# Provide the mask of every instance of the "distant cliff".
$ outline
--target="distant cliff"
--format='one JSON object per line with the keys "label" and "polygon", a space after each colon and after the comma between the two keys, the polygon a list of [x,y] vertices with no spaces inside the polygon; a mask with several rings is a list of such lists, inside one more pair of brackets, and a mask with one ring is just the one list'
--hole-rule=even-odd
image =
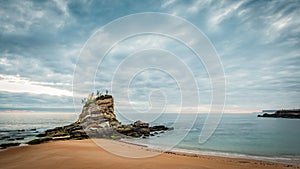
{"label": "distant cliff", "polygon": [[295,118],[300,119],[300,109],[293,109],[291,110],[276,110],[275,113],[271,114],[265,113],[261,115],[258,115],[258,117],[264,117],[279,118]]}

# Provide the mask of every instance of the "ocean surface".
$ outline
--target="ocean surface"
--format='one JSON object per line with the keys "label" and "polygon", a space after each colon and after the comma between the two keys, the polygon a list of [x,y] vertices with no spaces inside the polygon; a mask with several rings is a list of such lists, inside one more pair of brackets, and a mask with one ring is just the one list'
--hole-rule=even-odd
{"label": "ocean surface", "polygon": [[[168,150],[188,152],[203,154],[217,155],[231,157],[240,157],[267,160],[290,164],[295,164],[300,165],[300,119],[266,118],[259,118],[254,114],[224,114],[217,128],[211,137],[203,145],[198,142],[200,134],[206,118],[206,114],[201,114],[196,116],[188,114],[182,115],[178,121],[178,114],[164,114],[159,116],[155,115],[143,114],[141,120],[147,121],[147,119],[152,119],[148,121],[151,125],[158,125],[162,124],[171,127],[175,129],[164,133],[160,133],[152,137],[144,139],[133,139],[130,141],[140,144],[146,145],[152,148],[164,150]],[[77,119],[77,113],[47,113],[43,112],[39,113],[21,112],[19,113],[0,113],[0,143],[15,142],[25,143],[30,140],[34,139],[37,134],[47,129],[72,123]],[[124,123],[131,123],[130,117],[125,117],[117,114],[117,118]]]}
{"label": "ocean surface", "polygon": [[24,144],[29,141],[35,139],[37,134],[41,133],[46,130],[52,128],[69,124],[76,121],[77,117],[78,117],[76,113],[61,113],[57,112],[53,113],[43,112],[37,112],[22,111],[18,112],[11,113],[11,112],[0,113],[0,144],[5,143],[18,142]]}

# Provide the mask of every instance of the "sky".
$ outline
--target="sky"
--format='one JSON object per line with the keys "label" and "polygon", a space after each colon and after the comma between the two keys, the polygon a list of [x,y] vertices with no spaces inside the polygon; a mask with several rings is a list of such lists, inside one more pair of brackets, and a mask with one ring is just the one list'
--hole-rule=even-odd
{"label": "sky", "polygon": [[[194,1],[190,0],[184,1],[174,0],[158,1],[150,0],[140,1],[136,0],[102,1],[87,0],[77,1],[20,1],[14,0],[8,1],[0,0],[0,110],[25,110],[47,109],[72,111],[73,107],[81,107],[80,102],[84,95],[77,95],[73,93],[74,71],[80,68],[88,74],[89,62],[79,63],[80,59],[85,59],[81,52],[89,38],[106,25],[119,18],[136,13],[153,12],[164,13],[181,18],[197,27],[207,38],[213,46],[223,67],[226,83],[224,113],[250,113],[264,109],[299,108],[300,98],[300,19],[300,2],[296,0],[253,1],[249,0],[241,1]],[[92,71],[94,78],[94,89],[98,89],[104,93],[106,89],[114,95],[117,109],[126,111],[125,98],[129,99],[130,106],[139,111],[146,112],[155,107],[161,108],[165,107],[164,111],[172,113],[182,110],[186,112],[196,112],[195,105],[201,113],[209,110],[212,97],[210,76],[201,60],[196,60],[192,52],[176,40],[152,34],[130,37],[116,45],[101,62],[97,70]],[[186,74],[179,76],[172,76],[170,72],[159,69],[146,69],[142,71],[128,73],[129,68],[145,67],[152,62],[170,63],[164,65],[164,70],[172,70],[177,67],[177,73],[184,72],[193,74],[193,79],[184,78]],[[178,81],[190,85],[190,80],[194,80],[197,86],[195,92],[178,86]],[[182,92],[194,97],[187,98],[184,102],[193,103],[182,106]],[[162,30],[169,23],[162,23],[158,21],[151,23]],[[88,82],[74,80],[84,86],[89,86]],[[149,22],[141,20],[139,24],[141,28]],[[88,94],[94,90],[88,87],[84,91]],[[129,80],[130,85],[124,86],[123,80]],[[124,30],[130,29],[130,25],[125,25]],[[102,38],[101,43],[105,43],[108,39]],[[152,53],[154,49],[160,49]],[[119,72],[119,76],[113,76]]]}

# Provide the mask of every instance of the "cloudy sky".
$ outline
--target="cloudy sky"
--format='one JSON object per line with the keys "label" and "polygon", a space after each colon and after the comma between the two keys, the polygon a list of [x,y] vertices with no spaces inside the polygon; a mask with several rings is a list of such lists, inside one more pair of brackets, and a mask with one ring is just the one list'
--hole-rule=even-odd
{"label": "cloudy sky", "polygon": [[[226,93],[225,112],[251,112],[263,109],[298,108],[300,104],[300,19],[300,2],[295,0],[281,1],[185,1],[174,0],[164,1],[95,1],[91,0],[79,1],[8,1],[0,0],[0,106],[1,110],[14,109],[36,110],[40,108],[58,110],[73,110],[73,93],[72,88],[74,71],[78,63],[80,52],[87,40],[99,29],[114,20],[127,15],[146,12],[156,12],[165,13],[183,18],[201,30],[209,40],[218,54],[223,67],[226,81]],[[131,74],[125,74],[128,68],[149,63],[156,59],[168,58],[166,62],[184,72],[177,61],[166,56],[172,53],[184,64],[184,68],[192,72],[198,88],[194,93],[200,92],[200,103],[196,102],[202,111],[207,111],[211,100],[210,79],[205,67],[201,61],[193,59],[192,53],[179,43],[169,38],[155,35],[145,35],[131,38],[119,43],[103,60],[94,74],[95,80],[95,88],[104,92],[106,88],[114,94],[115,100],[122,101],[122,91],[127,90],[127,95],[132,105],[140,111],[149,111],[149,105],[160,107],[159,103],[163,102],[169,105],[166,112],[176,112],[180,107],[180,92],[188,92],[178,86],[178,81],[188,82],[188,78],[175,78],[167,72],[153,68]],[[126,89],[122,88],[121,76],[125,79],[130,79],[130,85]],[[118,80],[112,76],[120,69],[122,73]],[[156,52],[157,56],[149,51],[140,52],[148,49],[161,49]],[[193,110],[195,104],[187,105],[184,110]],[[87,62],[79,67],[84,70],[90,66]],[[80,101],[82,95],[76,95],[75,100]],[[111,84],[113,80],[117,90],[113,90]],[[133,54],[140,48],[139,57]],[[151,24],[159,24],[163,30],[164,24],[154,22]],[[146,24],[141,21],[140,25]],[[92,92],[90,88],[86,90]],[[79,107],[82,105],[74,104]]]}

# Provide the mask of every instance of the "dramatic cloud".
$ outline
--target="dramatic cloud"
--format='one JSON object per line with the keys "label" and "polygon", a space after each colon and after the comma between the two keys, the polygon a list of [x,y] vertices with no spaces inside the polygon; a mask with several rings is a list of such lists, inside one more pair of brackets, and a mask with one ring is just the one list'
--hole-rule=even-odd
{"label": "dramatic cloud", "polygon": [[[77,63],[81,49],[92,34],[106,24],[120,17],[141,12],[160,12],[182,17],[196,26],[206,35],[215,47],[224,68],[226,83],[226,112],[249,112],[262,109],[299,108],[300,96],[300,19],[300,3],[296,1],[223,1],[200,0],[186,1],[174,0],[131,2],[133,1],[64,1],[60,0],[46,1],[0,1],[0,108],[8,108],[12,109],[44,107],[53,108],[73,108],[72,86],[74,69],[79,65],[82,70],[82,76],[93,76],[96,84],[79,80],[74,82],[87,87],[83,94],[75,98],[78,102],[95,88],[104,91],[111,88],[111,80],[115,72],[128,56],[148,49],[159,49],[170,52],[176,55],[194,75],[199,91],[191,91],[200,93],[200,112],[207,112],[211,99],[211,82],[204,63],[196,59],[192,52],[181,43],[169,38],[155,35],[144,35],[133,37],[117,44],[100,64],[92,62],[88,58],[84,58],[85,63],[81,65]],[[177,82],[165,73],[156,70],[139,72],[134,78],[129,70],[121,72],[124,77],[133,80],[128,90],[132,105],[137,109],[144,111],[155,104],[155,100],[167,101],[169,105],[167,112],[176,112],[180,108]],[[136,68],[143,64],[148,59],[137,59],[130,63],[131,67]],[[159,29],[169,25],[165,22],[158,22],[153,22]],[[97,45],[109,43],[111,39],[103,37]],[[184,107],[187,112],[196,112],[195,107]],[[188,30],[177,27],[178,33],[186,34]],[[189,78],[176,79],[192,84]],[[99,64],[98,70],[90,70],[93,66]],[[170,64],[165,67],[170,69],[175,65]],[[193,45],[198,41],[192,41],[187,45]],[[114,79],[121,84],[122,78]],[[138,24],[142,25],[148,25],[142,21]],[[159,88],[164,93],[157,92]]]}

